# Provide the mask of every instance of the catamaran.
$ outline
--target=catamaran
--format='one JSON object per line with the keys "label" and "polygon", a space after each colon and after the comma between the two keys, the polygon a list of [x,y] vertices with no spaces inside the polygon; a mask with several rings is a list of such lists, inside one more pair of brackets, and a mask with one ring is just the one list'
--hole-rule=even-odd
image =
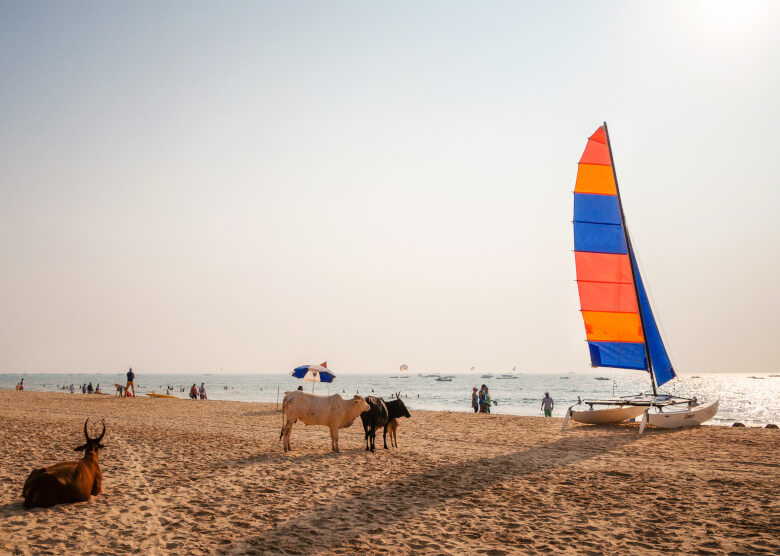
{"label": "catamaran", "polygon": [[582,317],[584,322],[592,366],[642,370],[649,373],[652,392],[611,399],[580,400],[566,411],[563,428],[570,419],[581,423],[594,424],[617,423],[643,415],[640,434],[647,424],[668,428],[675,428],[699,425],[714,416],[718,407],[718,400],[701,405],[694,399],[658,393],[657,388],[674,379],[676,375],[657,326],[642,280],[624,215],[606,122],[589,138],[579,163],[574,194],[574,228],[575,262]]}

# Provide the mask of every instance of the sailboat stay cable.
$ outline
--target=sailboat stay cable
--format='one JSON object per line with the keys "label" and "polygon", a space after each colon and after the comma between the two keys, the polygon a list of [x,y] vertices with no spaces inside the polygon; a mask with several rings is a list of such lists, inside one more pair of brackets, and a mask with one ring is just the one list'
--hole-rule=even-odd
{"label": "sailboat stay cable", "polygon": [[643,313],[641,306],[637,281],[634,262],[636,260],[631,243],[625,218],[619,188],[614,159],[611,147],[607,123],[608,122],[604,121],[604,129],[611,162],[617,198],[627,249],[632,262],[631,267],[634,288],[637,301],[640,323],[642,328],[643,342],[654,396],[656,396],[657,392],[652,363],[649,351]]}

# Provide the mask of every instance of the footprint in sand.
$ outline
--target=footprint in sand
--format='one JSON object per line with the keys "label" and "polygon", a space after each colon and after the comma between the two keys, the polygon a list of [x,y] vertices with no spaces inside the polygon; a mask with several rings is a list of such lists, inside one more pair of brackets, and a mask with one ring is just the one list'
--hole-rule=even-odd
{"label": "footprint in sand", "polygon": [[137,552],[146,554],[160,552],[165,545],[163,537],[163,517],[156,496],[143,472],[145,468],[142,456],[139,452],[144,449],[137,446],[129,446],[125,439],[119,437],[116,442],[116,446],[123,452],[125,465],[124,471],[125,477],[124,483],[133,487],[136,493],[131,502],[121,509],[123,515],[139,518],[140,523],[132,528],[132,534],[143,538]]}

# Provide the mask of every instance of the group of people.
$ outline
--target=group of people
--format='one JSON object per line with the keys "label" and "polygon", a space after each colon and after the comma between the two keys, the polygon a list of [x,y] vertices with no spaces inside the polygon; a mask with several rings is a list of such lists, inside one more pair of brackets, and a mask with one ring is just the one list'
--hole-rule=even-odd
{"label": "group of people", "polygon": [[190,390],[190,398],[194,400],[198,399],[205,400],[207,399],[205,384],[202,382],[200,387],[197,387],[194,382]]}
{"label": "group of people", "polygon": [[16,384],[16,390],[18,391],[22,391],[24,390],[25,382],[24,378],[21,378],[20,382]]}
{"label": "group of people", "polygon": [[491,403],[495,404],[490,397],[488,387],[483,383],[479,390],[475,387],[473,387],[472,398],[472,406],[475,413],[490,413]]}
{"label": "group of people", "polygon": [[[477,387],[473,387],[472,398],[472,407],[475,413],[490,413],[490,407],[497,404],[497,402],[491,400],[488,387],[483,383],[478,391]],[[540,409],[544,412],[544,417],[551,417],[554,406],[554,400],[550,397],[549,392],[545,392],[542,401]]]}

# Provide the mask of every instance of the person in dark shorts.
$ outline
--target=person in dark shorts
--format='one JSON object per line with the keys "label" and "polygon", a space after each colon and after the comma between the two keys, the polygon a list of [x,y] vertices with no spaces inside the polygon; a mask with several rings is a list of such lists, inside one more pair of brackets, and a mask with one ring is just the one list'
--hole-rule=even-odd
{"label": "person in dark shorts", "polygon": [[135,397],[136,395],[134,387],[134,378],[135,376],[131,367],[127,373],[127,383],[125,387],[126,394],[132,387],[132,397]]}

